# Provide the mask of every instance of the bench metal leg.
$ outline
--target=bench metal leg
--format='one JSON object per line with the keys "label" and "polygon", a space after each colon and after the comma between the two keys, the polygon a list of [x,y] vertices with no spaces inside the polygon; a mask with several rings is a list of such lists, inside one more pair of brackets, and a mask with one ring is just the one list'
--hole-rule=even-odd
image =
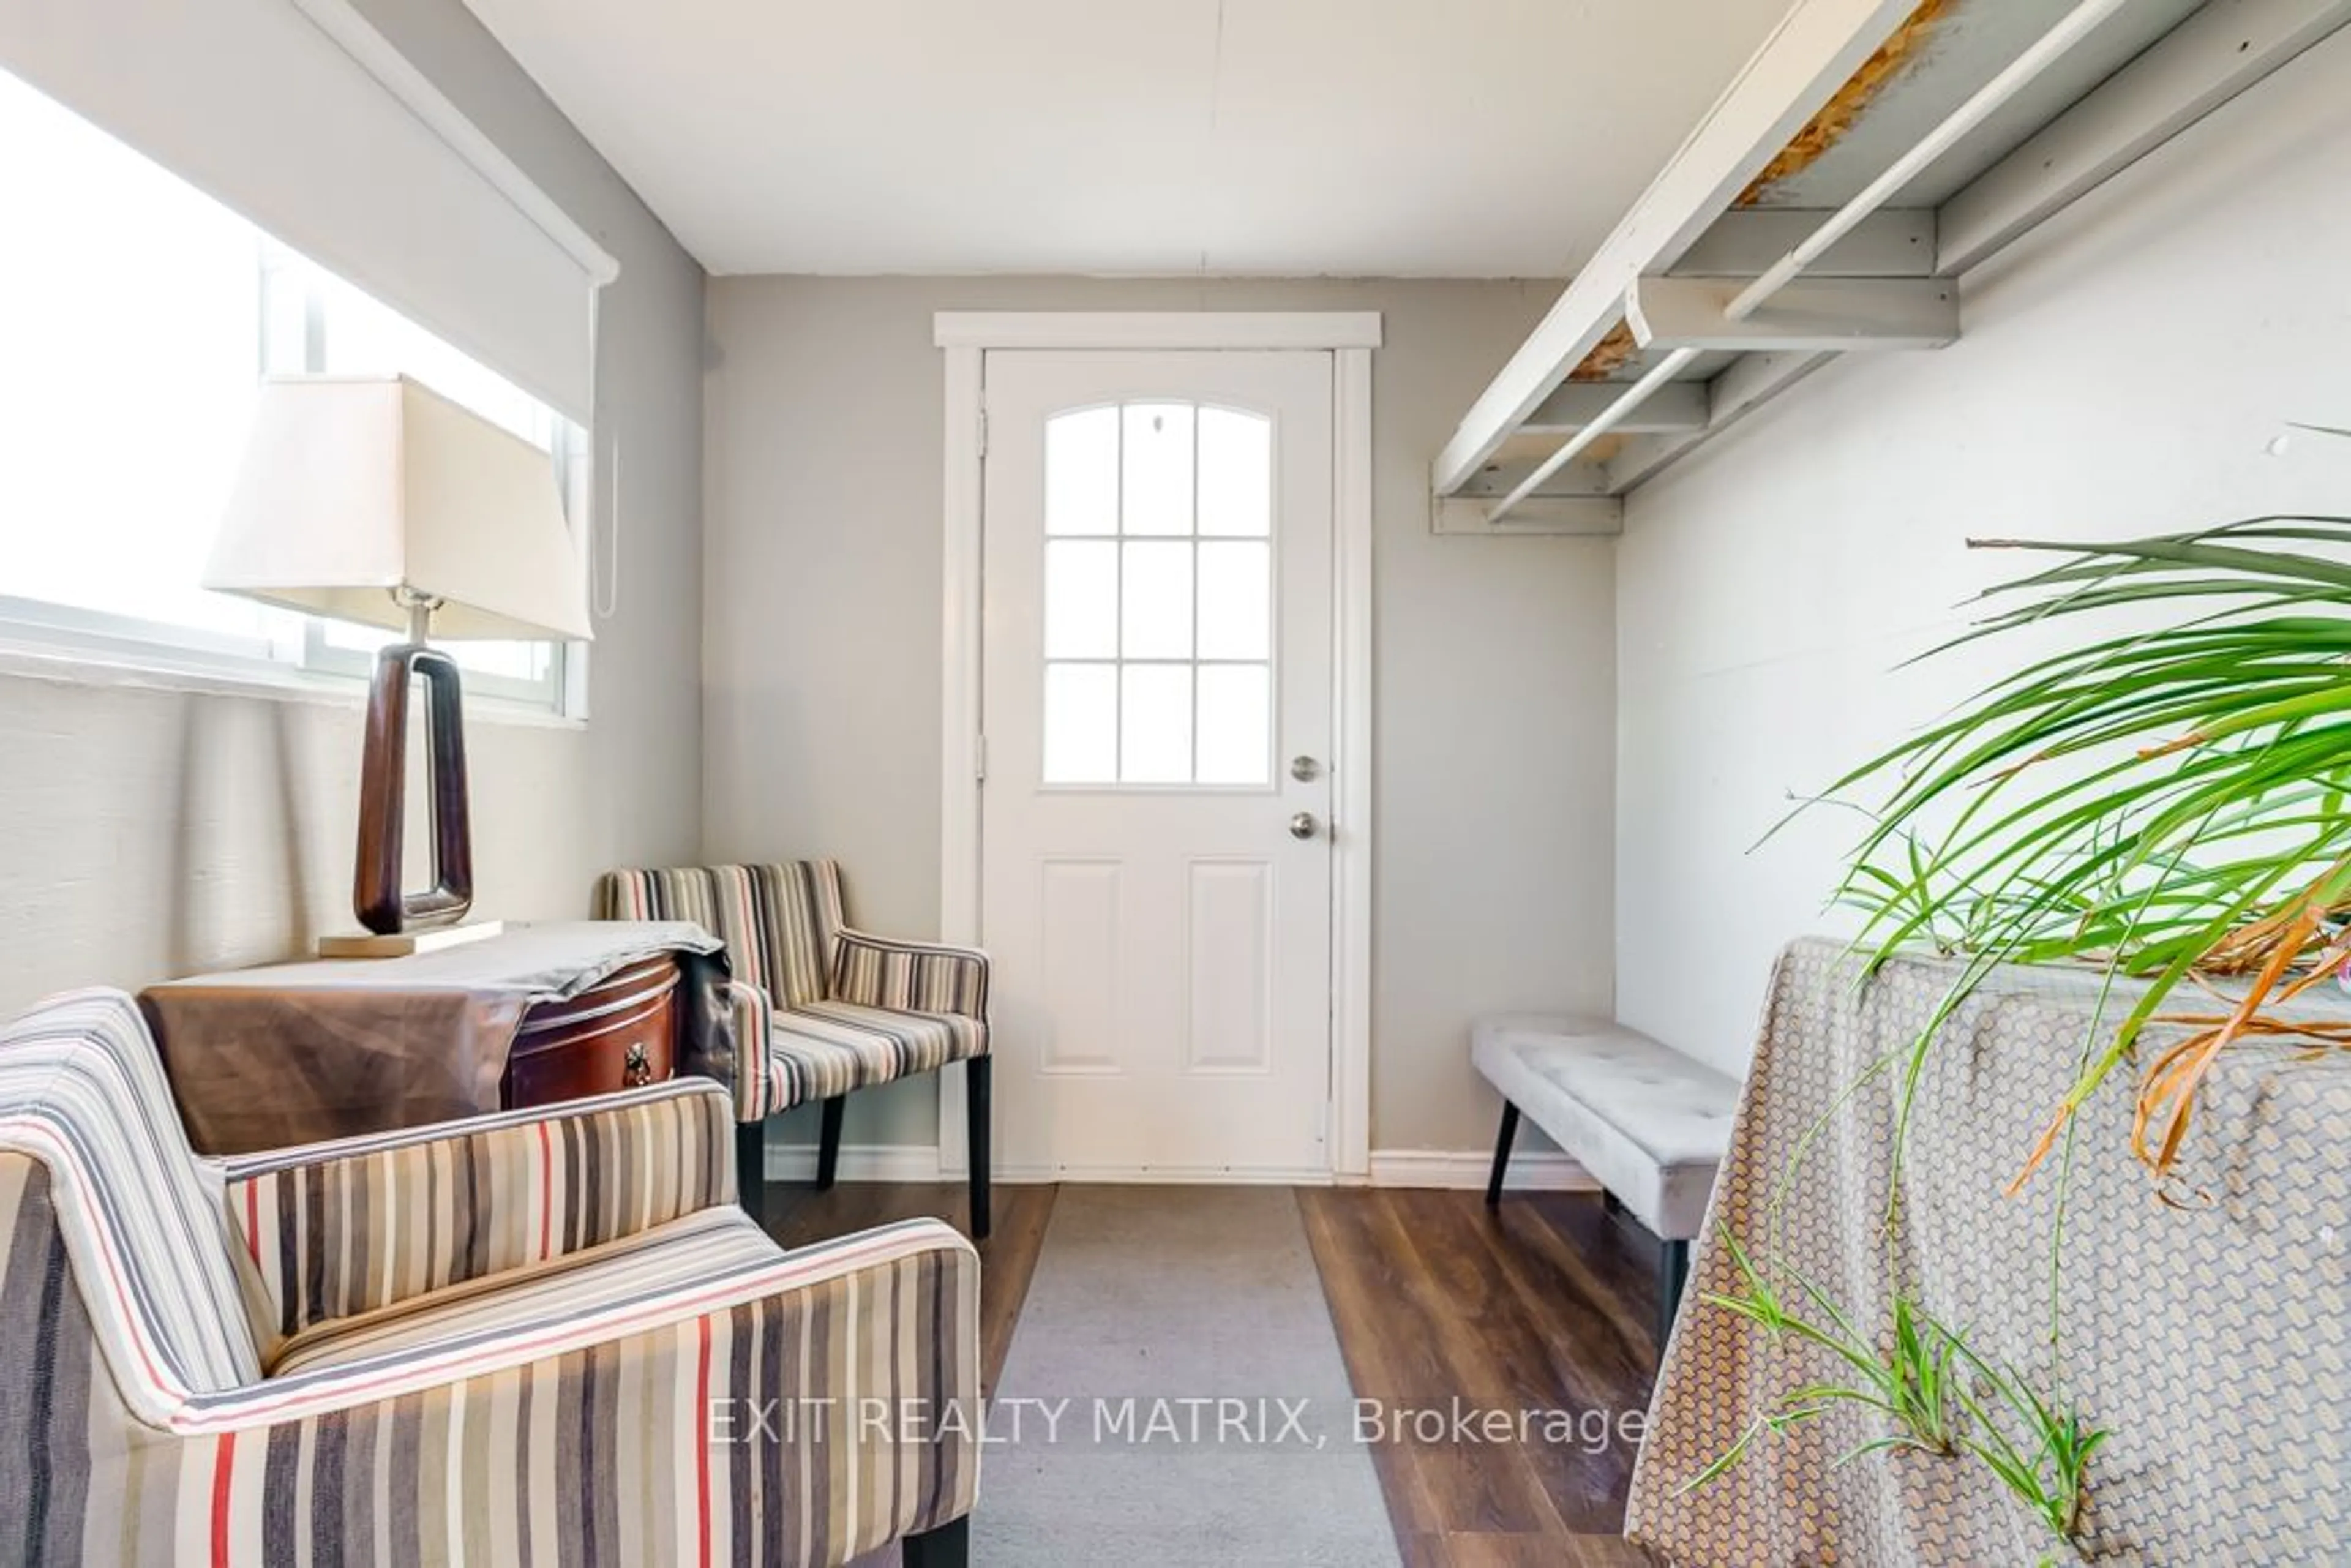
{"label": "bench metal leg", "polygon": [[847,1094],[841,1094],[821,1102],[821,1121],[816,1186],[819,1191],[828,1190],[835,1185]]}
{"label": "bench metal leg", "polygon": [[1507,1166],[1520,1117],[1519,1109],[1506,1099],[1504,1103],[1486,1200],[1489,1207],[1499,1207]]}
{"label": "bench metal leg", "polygon": [[736,1137],[736,1166],[739,1203],[751,1220],[764,1225],[766,1218],[765,1138],[763,1122],[737,1123]]}
{"label": "bench metal leg", "polygon": [[967,1568],[969,1558],[969,1515],[965,1516],[928,1531],[905,1537],[901,1543],[903,1568]]}
{"label": "bench metal leg", "polygon": [[967,1098],[967,1146],[969,1165],[970,1236],[975,1242],[988,1238],[991,1227],[991,1100],[992,1058],[980,1055],[966,1062]]}
{"label": "bench metal leg", "polygon": [[1661,1241],[1658,1277],[1658,1344],[1661,1354],[1670,1335],[1687,1276],[1689,1259],[1689,1241],[1685,1239]]}

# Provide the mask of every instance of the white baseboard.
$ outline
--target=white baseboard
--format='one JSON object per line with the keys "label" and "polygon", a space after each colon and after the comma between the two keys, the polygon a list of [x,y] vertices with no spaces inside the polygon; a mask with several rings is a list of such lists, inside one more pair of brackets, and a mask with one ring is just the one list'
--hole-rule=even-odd
{"label": "white baseboard", "polygon": [[1009,1185],[1056,1183],[1117,1185],[1247,1186],[1312,1186],[1332,1185],[1330,1173],[1301,1167],[1264,1166],[1226,1166],[1081,1167],[1039,1166],[998,1166],[995,1179]]}
{"label": "white baseboard", "polygon": [[[994,1179],[1008,1185],[1064,1181],[1149,1184],[1322,1186],[1332,1180],[1326,1173],[1280,1169],[1092,1171],[1000,1166]],[[1490,1154],[1484,1151],[1395,1150],[1372,1152],[1366,1185],[1379,1187],[1482,1190],[1490,1170]],[[846,1182],[935,1182],[949,1179],[941,1167],[939,1150],[934,1145],[843,1145],[837,1176]],[[1552,1151],[1513,1155],[1505,1185],[1512,1190],[1597,1191],[1597,1182],[1573,1158]],[[817,1152],[815,1145],[770,1144],[766,1147],[765,1173],[770,1182],[808,1182],[815,1176]]]}
{"label": "white baseboard", "polygon": [[[1370,1153],[1368,1185],[1382,1187],[1482,1190],[1489,1176],[1492,1156],[1489,1151],[1389,1150]],[[1572,1157],[1556,1152],[1515,1153],[1509,1164],[1505,1186],[1511,1190],[1596,1191],[1599,1184]]]}
{"label": "white baseboard", "polygon": [[[942,1179],[938,1149],[934,1145],[841,1145],[836,1178],[852,1182],[935,1182]],[[769,1143],[765,1149],[765,1176],[769,1182],[810,1182],[815,1178],[818,1150],[814,1145],[785,1145]]]}

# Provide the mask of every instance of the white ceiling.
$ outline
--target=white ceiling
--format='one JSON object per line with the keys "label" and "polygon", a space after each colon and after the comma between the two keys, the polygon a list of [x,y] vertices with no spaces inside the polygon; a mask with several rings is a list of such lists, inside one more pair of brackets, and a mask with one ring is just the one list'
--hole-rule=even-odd
{"label": "white ceiling", "polygon": [[465,0],[467,4],[708,269],[717,273],[1046,273],[1553,277],[1571,271],[1597,244],[1786,9],[1785,0]]}

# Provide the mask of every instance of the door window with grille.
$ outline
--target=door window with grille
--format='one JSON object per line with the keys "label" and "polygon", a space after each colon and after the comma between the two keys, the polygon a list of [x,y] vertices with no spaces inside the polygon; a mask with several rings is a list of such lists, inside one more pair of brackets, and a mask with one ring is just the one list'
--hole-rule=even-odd
{"label": "door window with grille", "polygon": [[1049,786],[1265,787],[1272,781],[1274,671],[1273,420],[1248,410],[1181,401],[1136,401],[1063,412],[1046,421],[1044,465],[1044,704],[1042,781]]}

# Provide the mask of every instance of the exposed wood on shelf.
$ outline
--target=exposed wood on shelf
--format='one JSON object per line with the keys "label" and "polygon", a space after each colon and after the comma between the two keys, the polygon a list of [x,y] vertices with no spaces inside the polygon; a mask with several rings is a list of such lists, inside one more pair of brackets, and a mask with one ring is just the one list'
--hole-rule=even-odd
{"label": "exposed wood on shelf", "polygon": [[[1472,405],[1431,468],[1434,495],[1492,499],[1505,516],[1447,531],[1508,532],[1509,512],[1525,498],[1621,497],[1840,352],[1858,347],[1939,346],[1958,330],[1952,299],[1919,288],[1925,279],[1949,281],[2331,34],[2351,25],[2351,0],[1798,0],[1787,17]],[[1890,204],[1930,169],[1938,182],[1908,209]],[[1565,438],[1531,465],[1522,434]]]}
{"label": "exposed wood on shelf", "polygon": [[1908,0],[1797,0],[1763,47],[1730,85],[1673,160],[1567,287],[1551,310],[1471,406],[1431,468],[1432,487],[1439,495],[1458,494],[1479,473],[1496,448],[1563,382],[1623,317],[1623,292],[1642,274],[1668,269],[1731,204],[1737,194],[1914,8]]}
{"label": "exposed wood on shelf", "polygon": [[1925,0],[1746,187],[1735,204],[1750,207],[1767,196],[1774,186],[1810,167],[1844,138],[1876,99],[1917,58],[1942,21],[1956,9],[1956,0]]}
{"label": "exposed wood on shelf", "polygon": [[1605,381],[1616,373],[1638,353],[1639,348],[1628,321],[1619,320],[1615,327],[1596,344],[1570,374],[1570,381],[1585,382]]}

